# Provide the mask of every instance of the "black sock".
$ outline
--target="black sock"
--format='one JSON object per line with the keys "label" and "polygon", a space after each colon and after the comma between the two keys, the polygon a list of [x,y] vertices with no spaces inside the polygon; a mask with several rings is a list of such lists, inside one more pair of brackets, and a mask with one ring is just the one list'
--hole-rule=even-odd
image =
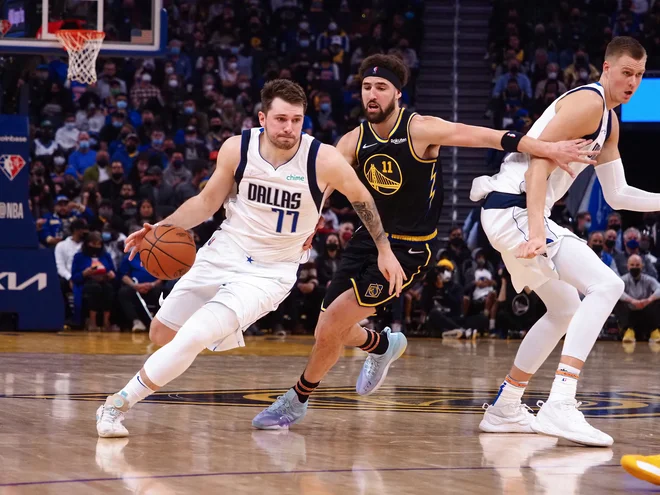
{"label": "black sock", "polygon": [[358,347],[361,349],[369,353],[381,355],[387,351],[389,344],[387,333],[383,332],[382,333],[378,333],[372,330],[364,328],[368,334],[367,339],[363,345]]}
{"label": "black sock", "polygon": [[320,382],[315,383],[311,383],[306,380],[303,373],[294,388],[300,402],[303,403],[307,402],[312,392],[319,386]]}

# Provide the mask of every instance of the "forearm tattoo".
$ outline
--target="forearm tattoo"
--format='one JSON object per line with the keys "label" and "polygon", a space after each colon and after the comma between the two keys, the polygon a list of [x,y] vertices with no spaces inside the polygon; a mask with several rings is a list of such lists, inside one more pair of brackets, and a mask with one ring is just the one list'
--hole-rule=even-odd
{"label": "forearm tattoo", "polygon": [[353,202],[352,205],[355,211],[371,235],[375,242],[377,244],[388,238],[385,232],[379,215],[374,202],[370,201],[371,202]]}

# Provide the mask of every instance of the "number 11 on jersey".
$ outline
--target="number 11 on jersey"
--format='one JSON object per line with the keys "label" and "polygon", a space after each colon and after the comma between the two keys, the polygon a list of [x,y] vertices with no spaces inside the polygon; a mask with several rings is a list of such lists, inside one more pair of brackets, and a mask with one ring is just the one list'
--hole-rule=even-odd
{"label": "number 11 on jersey", "polygon": [[299,212],[295,211],[285,210],[277,208],[272,208],[272,211],[278,213],[278,217],[276,230],[277,234],[282,232],[283,223],[285,214],[287,216],[292,215],[291,233],[296,233],[297,224],[299,216]]}

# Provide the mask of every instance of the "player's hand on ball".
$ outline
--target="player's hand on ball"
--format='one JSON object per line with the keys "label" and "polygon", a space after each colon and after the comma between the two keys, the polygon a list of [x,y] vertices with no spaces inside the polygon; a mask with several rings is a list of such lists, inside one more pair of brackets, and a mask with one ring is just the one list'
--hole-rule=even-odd
{"label": "player's hand on ball", "polygon": [[544,239],[537,238],[533,238],[519,245],[516,255],[517,258],[531,259],[539,255],[542,255],[546,253],[546,244]]}
{"label": "player's hand on ball", "polygon": [[592,143],[592,140],[580,139],[550,143],[550,152],[548,157],[556,163],[560,168],[568,173],[573,178],[575,178],[575,172],[568,166],[572,162],[578,162],[596,165],[598,161],[594,158],[601,152],[597,151],[592,151],[586,152],[583,148]]}
{"label": "player's hand on ball", "polygon": [[385,252],[379,252],[378,261],[378,265],[379,269],[389,283],[389,295],[395,293],[397,297],[401,294],[403,283],[407,278],[400,264],[391,249],[389,249]]}
{"label": "player's hand on ball", "polygon": [[154,225],[145,223],[142,229],[138,231],[133,233],[127,237],[125,241],[124,252],[127,253],[130,251],[129,257],[129,261],[133,259],[137,253],[142,240],[148,232],[154,228]]}

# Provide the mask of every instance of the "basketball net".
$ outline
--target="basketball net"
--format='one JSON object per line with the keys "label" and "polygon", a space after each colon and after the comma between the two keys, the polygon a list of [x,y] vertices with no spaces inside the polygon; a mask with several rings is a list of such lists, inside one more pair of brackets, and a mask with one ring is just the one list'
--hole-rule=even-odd
{"label": "basketball net", "polygon": [[96,61],[102,45],[105,33],[101,31],[85,30],[59,30],[55,34],[69,54],[68,74],[67,76],[70,81],[77,81],[86,84],[91,84],[97,82],[96,65]]}

